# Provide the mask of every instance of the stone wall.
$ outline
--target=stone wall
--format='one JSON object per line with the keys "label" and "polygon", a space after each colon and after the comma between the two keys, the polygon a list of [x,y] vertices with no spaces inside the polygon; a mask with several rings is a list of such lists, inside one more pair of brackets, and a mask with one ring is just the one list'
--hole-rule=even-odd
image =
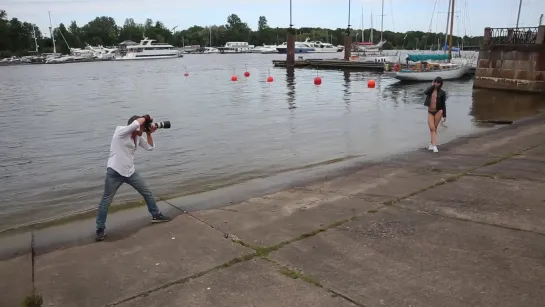
{"label": "stone wall", "polygon": [[486,28],[485,31],[484,43],[479,53],[479,58],[476,71],[474,85],[475,88],[484,88],[541,93],[545,93],[545,26],[540,26],[536,32],[532,33],[528,32],[528,35],[534,35],[533,38],[526,41],[524,32],[521,40],[520,32],[517,38],[514,29],[502,29],[506,36],[500,36],[501,31],[493,31],[496,29]]}

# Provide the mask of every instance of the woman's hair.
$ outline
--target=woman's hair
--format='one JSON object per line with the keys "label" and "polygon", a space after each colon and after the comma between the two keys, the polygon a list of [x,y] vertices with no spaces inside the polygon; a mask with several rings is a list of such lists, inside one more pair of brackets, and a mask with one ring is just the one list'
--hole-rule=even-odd
{"label": "woman's hair", "polygon": [[442,88],[443,83],[443,79],[440,77],[436,77],[434,80],[435,83],[439,83],[440,84],[439,88]]}
{"label": "woman's hair", "polygon": [[127,123],[127,125],[129,125],[135,120],[136,120],[142,116],[132,115],[134,116],[130,117]]}

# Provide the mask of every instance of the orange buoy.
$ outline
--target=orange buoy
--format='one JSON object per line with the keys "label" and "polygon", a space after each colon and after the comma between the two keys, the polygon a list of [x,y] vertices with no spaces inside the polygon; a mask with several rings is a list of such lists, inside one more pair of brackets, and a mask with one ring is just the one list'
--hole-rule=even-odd
{"label": "orange buoy", "polygon": [[234,75],[231,77],[231,81],[236,82],[234,81],[238,81],[238,76]]}
{"label": "orange buoy", "polygon": [[245,77],[250,77],[250,74],[247,70],[244,74]]}
{"label": "orange buoy", "polygon": [[375,88],[376,84],[374,80],[369,80],[368,83],[368,88]]}
{"label": "orange buoy", "polygon": [[270,83],[274,81],[274,80],[272,76],[268,76],[267,81],[268,82]]}
{"label": "orange buoy", "polygon": [[321,85],[322,81],[321,77],[318,76],[314,78],[314,84],[317,86]]}

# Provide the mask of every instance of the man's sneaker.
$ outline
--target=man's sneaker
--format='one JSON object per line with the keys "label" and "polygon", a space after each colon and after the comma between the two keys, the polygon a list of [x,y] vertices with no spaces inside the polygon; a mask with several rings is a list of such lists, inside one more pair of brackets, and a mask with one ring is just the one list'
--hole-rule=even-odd
{"label": "man's sneaker", "polygon": [[166,216],[165,216],[161,213],[157,213],[159,214],[153,215],[152,220],[153,223],[167,222],[170,221],[170,218]]}
{"label": "man's sneaker", "polygon": [[97,242],[100,241],[104,240],[105,236],[106,236],[105,231],[105,229],[104,228],[100,228],[96,230],[96,234],[95,239]]}

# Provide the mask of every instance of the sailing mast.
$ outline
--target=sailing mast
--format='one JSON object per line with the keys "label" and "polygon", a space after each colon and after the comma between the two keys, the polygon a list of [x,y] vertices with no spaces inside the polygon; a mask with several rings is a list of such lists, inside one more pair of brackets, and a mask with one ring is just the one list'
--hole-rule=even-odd
{"label": "sailing mast", "polygon": [[381,17],[381,31],[380,42],[384,41],[383,40],[383,26],[384,10],[384,0],[382,0],[382,4]]}
{"label": "sailing mast", "polygon": [[49,13],[50,29],[49,27],[51,37],[53,44],[53,53],[56,54],[56,47],[54,33],[55,29],[52,27],[51,16],[50,12],[47,13]]}
{"label": "sailing mast", "polygon": [[365,42],[364,35],[364,24],[363,17],[364,13],[363,6],[362,7],[361,22],[361,28],[362,42]]}
{"label": "sailing mast", "polygon": [[454,10],[455,0],[452,0],[452,9],[450,19],[451,17],[450,24],[450,31],[449,46],[448,57],[450,61],[452,58],[452,53],[453,35],[453,26],[454,14]]}
{"label": "sailing mast", "polygon": [[[446,46],[448,42],[448,30],[450,18],[451,4],[451,0],[449,0],[449,8],[447,12],[447,19],[445,33],[445,38],[444,45],[442,46]],[[440,48],[443,49],[443,48],[444,47]]]}

